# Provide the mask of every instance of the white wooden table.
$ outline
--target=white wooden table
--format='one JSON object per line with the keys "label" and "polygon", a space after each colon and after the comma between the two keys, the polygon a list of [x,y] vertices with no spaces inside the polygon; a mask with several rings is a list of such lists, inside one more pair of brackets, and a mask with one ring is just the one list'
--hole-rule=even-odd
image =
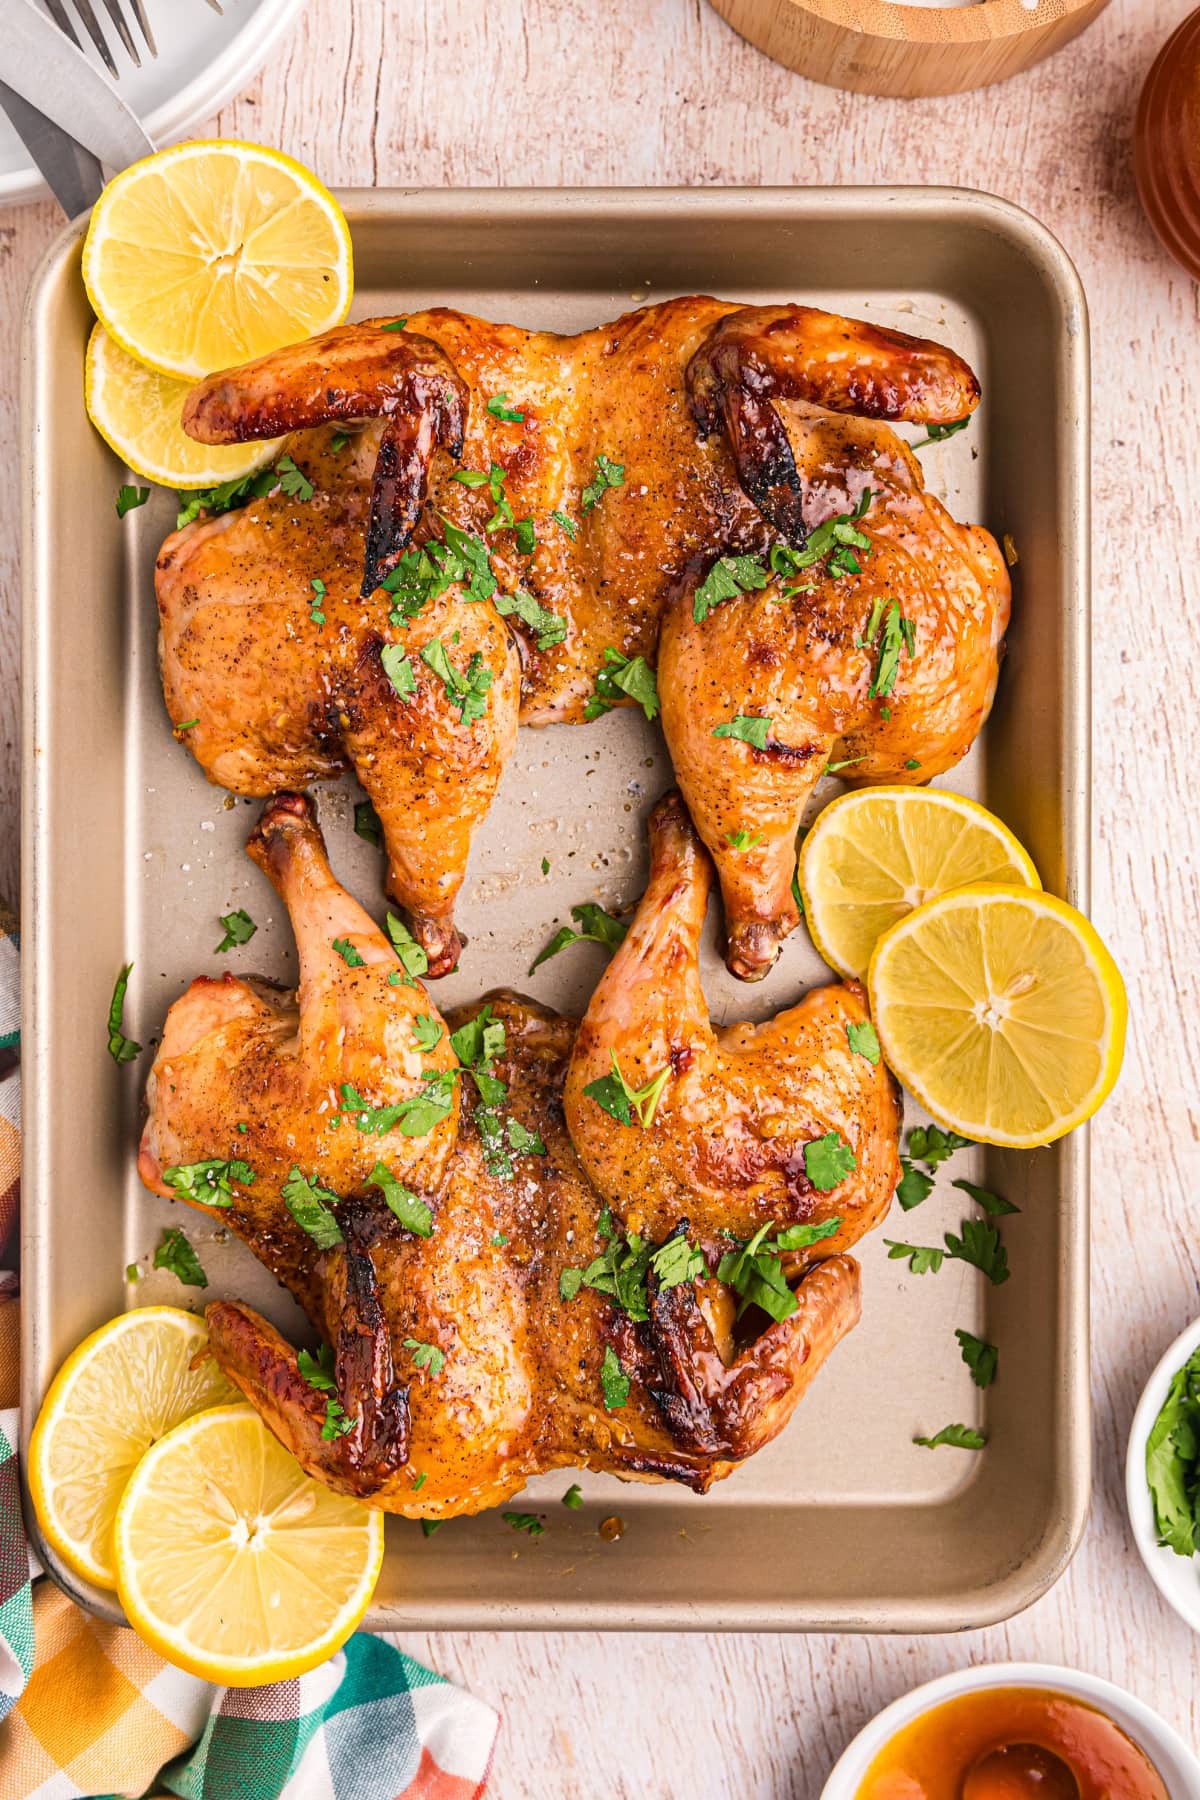
{"label": "white wooden table", "polygon": [[[1162,255],[1137,207],[1131,172],[1131,117],[1144,70],[1192,0],[1117,0],[1090,33],[1029,75],[973,96],[908,103],[863,98],[809,85],[744,45],[700,0],[439,0],[313,0],[301,28],[250,90],[214,122],[214,131],[283,146],[335,184],[960,183],[993,190],[1030,208],[1056,232],[1079,265],[1091,304],[1095,386],[1095,918],[1124,966],[1134,1023],[1122,1085],[1093,1132],[1096,1485],[1090,1532],[1070,1571],[1045,1599],[1006,1626],[957,1638],[413,1635],[410,1650],[500,1706],[504,1721],[492,1790],[500,1800],[531,1796],[723,1796],[815,1800],[834,1757],[869,1714],[913,1684],[968,1662],[1029,1656],[1081,1665],[1135,1689],[1196,1743],[1200,1738],[1199,1646],[1145,1578],[1125,1524],[1120,1465],[1136,1392],[1166,1342],[1196,1314],[1200,1199],[1200,813],[1189,778],[1200,768],[1200,619],[1192,584],[1200,500],[1193,406],[1200,410],[1198,288]],[[0,490],[9,498],[0,561],[0,892],[15,893],[17,860],[18,672],[16,345],[22,294],[58,219],[47,204],[0,213],[0,336],[8,378],[0,404]],[[776,1544],[771,1554],[806,1556],[804,1544]]]}

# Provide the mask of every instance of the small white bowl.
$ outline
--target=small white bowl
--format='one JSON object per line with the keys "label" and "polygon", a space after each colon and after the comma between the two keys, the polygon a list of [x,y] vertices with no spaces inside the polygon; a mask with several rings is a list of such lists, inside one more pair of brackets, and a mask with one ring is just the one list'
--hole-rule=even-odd
{"label": "small white bowl", "polygon": [[1200,1319],[1185,1329],[1166,1350],[1144,1389],[1133,1418],[1126,1459],[1126,1499],[1136,1545],[1147,1570],[1163,1597],[1194,1630],[1200,1632],[1200,1555],[1188,1559],[1157,1543],[1153,1506],[1145,1474],[1145,1454],[1148,1437],[1167,1396],[1174,1375],[1200,1345]]}
{"label": "small white bowl", "polygon": [[1078,1698],[1106,1714],[1140,1746],[1153,1763],[1172,1797],[1200,1795],[1200,1763],[1180,1737],[1144,1703],[1107,1681],[1080,1671],[1038,1663],[1012,1663],[968,1667],[916,1688],[887,1707],[863,1728],[837,1762],[822,1791],[821,1800],[854,1800],[873,1759],[899,1730],[941,1703],[969,1692],[996,1687],[1046,1688]]}

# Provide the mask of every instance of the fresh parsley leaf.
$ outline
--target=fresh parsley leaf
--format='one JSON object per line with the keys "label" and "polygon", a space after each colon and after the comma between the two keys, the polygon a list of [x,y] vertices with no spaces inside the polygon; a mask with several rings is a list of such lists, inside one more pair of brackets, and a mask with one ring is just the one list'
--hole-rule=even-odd
{"label": "fresh parsley leaf", "polygon": [[297,1357],[299,1372],[308,1385],[321,1392],[336,1392],[335,1364],[333,1351],[329,1345],[322,1343],[315,1357],[305,1349],[300,1350]]}
{"label": "fresh parsley leaf", "polygon": [[381,329],[386,331],[397,332],[403,331],[407,325],[408,321],[407,317],[400,317],[382,325]]}
{"label": "fresh parsley leaf", "polygon": [[750,833],[744,829],[725,833],[725,840],[734,850],[743,851],[755,847],[763,840],[763,832]]}
{"label": "fresh parsley leaf", "polygon": [[972,1140],[961,1137],[952,1131],[945,1131],[936,1124],[925,1127],[913,1127],[908,1134],[907,1152],[913,1159],[926,1163],[930,1169],[935,1169],[958,1149],[972,1146]]}
{"label": "fresh parsley leaf", "polygon": [[515,616],[537,633],[536,646],[541,651],[563,642],[567,635],[567,623],[561,616],[544,608],[527,592],[518,588],[511,594],[497,593],[494,603],[501,616]]}
{"label": "fresh parsley leaf", "polygon": [[584,1269],[576,1267],[567,1267],[560,1270],[559,1283],[559,1290],[560,1298],[565,1302],[574,1301],[583,1283]]}
{"label": "fresh parsley leaf", "polygon": [[541,871],[544,877],[550,873],[550,862],[548,857],[544,856],[541,860]]}
{"label": "fresh parsley leaf", "polygon": [[381,845],[383,837],[382,823],[372,803],[368,800],[363,800],[354,806],[354,832],[363,840],[377,847]]}
{"label": "fresh parsley leaf", "polygon": [[984,1220],[970,1219],[962,1221],[961,1237],[947,1232],[945,1236],[946,1247],[951,1256],[979,1268],[995,1286],[1008,1280],[1010,1273],[1007,1264],[1007,1252],[1001,1242],[998,1231]]}
{"label": "fresh parsley leaf", "polygon": [[380,650],[380,662],[396,694],[405,702],[417,692],[417,681],[410,657],[400,644],[386,644]]}
{"label": "fresh parsley leaf", "polygon": [[865,755],[827,762],[822,772],[825,776],[838,774],[846,768],[854,765],[866,759]]}
{"label": "fresh parsley leaf", "polygon": [[505,1119],[505,1126],[509,1147],[515,1155],[535,1154],[546,1155],[545,1146],[539,1134],[529,1131],[520,1120],[510,1115]]}
{"label": "fresh parsley leaf", "polygon": [[[883,613],[875,667],[867,698],[889,698],[892,694],[899,671],[901,654],[906,650],[911,661],[915,651],[915,624],[901,615],[898,602],[893,599],[887,602]],[[877,599],[867,626],[865,647],[873,647],[880,627],[871,628],[880,603]]]}
{"label": "fresh parsley leaf", "polygon": [[398,916],[389,911],[386,916],[386,931],[392,946],[406,974],[410,977],[424,976],[428,969],[428,956],[421,946],[416,942],[408,928]]}
{"label": "fresh parsley leaf", "polygon": [[109,1053],[118,1064],[124,1064],[133,1060],[141,1051],[141,1044],[125,1036],[123,1032],[123,1008],[133,963],[128,963],[121,969],[115,983],[107,1020]]}
{"label": "fresh parsley leaf", "polygon": [[489,478],[487,473],[476,470],[463,468],[453,472],[452,479],[471,490],[479,488],[488,484]]}
{"label": "fresh parsley leaf", "polygon": [[446,1360],[445,1353],[437,1346],[417,1340],[411,1336],[403,1339],[403,1346],[411,1352],[414,1365],[418,1368],[427,1370],[432,1378],[441,1374]]}
{"label": "fresh parsley leaf", "polygon": [[685,1283],[708,1278],[710,1273],[704,1254],[698,1247],[690,1244],[685,1234],[679,1232],[668,1239],[650,1254],[649,1265],[658,1280],[659,1287],[665,1290]]}
{"label": "fresh parsley leaf", "polygon": [[546,1528],[538,1516],[532,1513],[504,1510],[501,1515],[503,1521],[514,1531],[523,1532],[536,1539],[543,1535]]}
{"label": "fresh parsley leaf", "polygon": [[806,1143],[803,1151],[806,1174],[813,1187],[822,1192],[829,1192],[857,1168],[855,1153],[836,1131],[832,1131],[817,1139]]}
{"label": "fresh parsley leaf", "polygon": [[123,518],[128,512],[145,504],[149,497],[150,491],[149,487],[137,487],[127,484],[121,486],[115,505],[118,518]]}
{"label": "fresh parsley leaf", "polygon": [[736,715],[733,719],[714,728],[711,735],[716,738],[730,738],[739,740],[758,750],[765,750],[773,721],[770,717]]}
{"label": "fresh parsley leaf", "polygon": [[457,560],[460,571],[455,580],[467,579],[469,601],[485,601],[494,596],[498,586],[491,564],[487,547],[474,535],[463,530],[441,515],[446,547]]}
{"label": "fresh parsley leaf", "polygon": [[561,1504],[571,1510],[579,1510],[583,1508],[584,1502],[579,1484],[572,1484],[561,1498]]}
{"label": "fresh parsley leaf", "polygon": [[927,428],[927,436],[911,444],[909,448],[914,451],[925,447],[929,444],[942,441],[967,428],[971,421],[970,415],[959,420],[944,424],[930,424]]}
{"label": "fresh parsley leaf", "polygon": [[180,508],[177,514],[176,528],[181,529],[196,519],[202,510],[211,516],[236,508],[255,498],[263,498],[275,488],[280,479],[274,467],[248,477],[235,478],[207,489],[178,491]]}
{"label": "fresh parsley leaf", "polygon": [[971,1372],[975,1385],[981,1389],[987,1388],[995,1379],[998,1363],[998,1348],[962,1329],[957,1329],[954,1334],[960,1346],[963,1360]]}
{"label": "fresh parsley leaf", "polygon": [[1000,1216],[1019,1213],[1020,1209],[1014,1204],[987,1189],[965,1179],[957,1179],[952,1182],[952,1186],[968,1194],[982,1209],[989,1216]]}
{"label": "fresh parsley leaf", "polygon": [[423,1518],[420,1522],[423,1535],[427,1538],[431,1538],[448,1521],[444,1519],[435,1519]]}
{"label": "fresh parsley leaf", "polygon": [[404,1228],[423,1238],[432,1236],[433,1224],[431,1209],[423,1199],[401,1183],[382,1162],[378,1162],[366,1180],[366,1185],[378,1188],[390,1210]]}
{"label": "fresh parsley leaf", "polygon": [[327,1250],[343,1242],[343,1235],[332,1210],[338,1203],[338,1196],[314,1178],[305,1176],[298,1166],[293,1165],[281,1189],[281,1195],[293,1218],[321,1250]]}
{"label": "fresh parsley leaf", "polygon": [[494,1017],[492,1004],[488,1002],[468,1021],[451,1035],[451,1044],[461,1064],[473,1073],[489,1067],[505,1051],[506,1033],[504,1023]]}
{"label": "fresh parsley leaf", "polygon": [[567,925],[560,928],[535,959],[530,968],[529,973],[571,944],[587,941],[600,943],[612,953],[626,937],[628,926],[594,903],[582,903],[571,908],[572,917],[577,920],[578,930]]}
{"label": "fresh parsley leaf", "polygon": [[414,1022],[414,1035],[420,1048],[427,1051],[432,1050],[441,1041],[445,1028],[440,1019],[436,1019],[431,1015],[417,1015]]}
{"label": "fresh parsley leaf", "polygon": [[219,917],[226,934],[216,947],[214,954],[227,952],[234,947],[244,945],[254,936],[257,928],[255,923],[244,909],[238,909],[228,914]]}
{"label": "fresh parsley leaf", "polygon": [[163,1170],[162,1179],[181,1199],[208,1206],[226,1208],[233,1204],[233,1182],[249,1187],[256,1179],[254,1171],[242,1159],[211,1159],[186,1165],[177,1165]]}
{"label": "fresh parsley leaf", "polygon": [[584,719],[589,722],[606,714],[619,704],[622,696],[627,696],[641,706],[646,719],[654,721],[660,709],[655,672],[641,655],[631,659],[612,647],[606,647],[604,654],[604,663],[595,675],[595,691],[585,704]]}
{"label": "fresh parsley leaf", "polygon": [[440,638],[434,638],[420,650],[420,657],[442,682],[448,700],[459,707],[460,721],[468,725],[482,718],[486,710],[486,697],[493,681],[493,671],[485,667],[480,652],[473,652],[465,673],[460,673],[451,662],[445,645]]}
{"label": "fresh parsley leaf", "polygon": [[494,417],[503,421],[520,423],[524,421],[524,412],[509,406],[509,395],[505,392],[500,392],[489,399],[486,406],[486,411]]}
{"label": "fresh parsley leaf", "polygon": [[340,1088],[345,1110],[355,1128],[364,1133],[382,1136],[395,1129],[407,1137],[425,1136],[453,1111],[453,1091],[457,1071],[440,1071],[425,1075],[426,1090],[401,1102],[378,1107],[368,1104],[351,1084],[343,1083]]}
{"label": "fresh parsley leaf", "polygon": [[610,1343],[605,1349],[600,1371],[604,1408],[610,1412],[623,1408],[628,1399],[631,1381]]}
{"label": "fresh parsley leaf", "polygon": [[345,937],[334,938],[332,946],[335,951],[349,968],[365,967],[365,960],[355,946]]}
{"label": "fresh parsley leaf", "polygon": [[509,1241],[507,1234],[496,1232],[491,1237],[490,1242],[493,1247],[505,1247]]}
{"label": "fresh parsley leaf", "polygon": [[733,1288],[740,1297],[739,1318],[750,1305],[757,1305],[778,1322],[790,1317],[797,1309],[798,1303],[788,1284],[780,1263],[778,1245],[768,1240],[772,1225],[768,1221],[747,1241],[726,1252],[718,1263],[717,1278]]}
{"label": "fresh parsley leaf", "polygon": [[906,1156],[900,1156],[903,1173],[896,1190],[896,1196],[902,1208],[907,1211],[921,1204],[928,1198],[934,1187],[934,1178],[920,1169]]}
{"label": "fresh parsley leaf", "polygon": [[777,1234],[774,1246],[777,1251],[786,1252],[810,1248],[814,1244],[834,1236],[840,1228],[842,1221],[840,1216],[836,1215],[818,1223],[798,1223],[780,1230]]}
{"label": "fresh parsley leaf", "polygon": [[620,1068],[615,1052],[610,1051],[612,1074],[587,1084],[583,1092],[623,1125],[630,1125],[635,1112],[643,1130],[649,1129],[671,1070],[669,1064],[638,1091],[630,1087]]}
{"label": "fresh parsley leaf", "polygon": [[[831,517],[810,532],[802,551],[780,543],[773,547],[770,560],[776,574],[788,577],[824,561],[827,573],[835,578],[845,575],[862,573],[856,552],[871,553],[871,539],[857,527],[873,500],[872,490],[865,487],[852,513]],[[784,592],[788,599],[797,591],[812,591],[793,587]]]}
{"label": "fresh parsley leaf", "polygon": [[717,558],[693,594],[693,620],[702,624],[717,605],[751,591],[761,590],[770,584],[771,574],[758,559],[750,555],[728,555]]}
{"label": "fresh parsley leaf", "polygon": [[[521,555],[532,556],[537,546],[537,540],[533,518],[526,518],[517,521],[514,527],[514,537],[517,550]],[[551,613],[550,617],[558,617]]]}
{"label": "fresh parsley leaf", "polygon": [[1200,1547],[1200,1349],[1173,1375],[1166,1398],[1148,1435],[1145,1456],[1146,1478],[1153,1505],[1158,1542],[1181,1556],[1192,1557]]}
{"label": "fresh parsley leaf", "polygon": [[914,758],[906,759],[904,766],[907,770],[916,770],[920,768],[921,764],[919,760]]}
{"label": "fresh parsley leaf", "polygon": [[345,449],[350,441],[349,433],[339,430],[333,433],[329,442],[329,450],[334,453],[339,453]]}
{"label": "fresh parsley leaf", "polygon": [[986,1446],[986,1437],[983,1433],[961,1424],[950,1424],[943,1428],[934,1437],[913,1436],[913,1444],[933,1449],[943,1446],[948,1446],[977,1451]]}
{"label": "fresh parsley leaf", "polygon": [[175,735],[191,729],[199,724],[199,718],[197,717],[180,723],[173,728]]}
{"label": "fresh parsley leaf", "polygon": [[944,1249],[927,1246],[921,1246],[884,1239],[889,1248],[889,1260],[908,1260],[911,1274],[920,1275],[939,1272],[947,1254]]}
{"label": "fresh parsley leaf", "polygon": [[126,1265],[125,1275],[126,1280],[131,1283],[137,1282],[140,1278],[140,1271],[138,1263],[130,1263]]}
{"label": "fresh parsley leaf", "polygon": [[289,497],[305,502],[312,500],[314,490],[312,484],[298,467],[290,455],[286,455],[281,458],[276,466],[276,472],[282,492]]}
{"label": "fresh parsley leaf", "polygon": [[183,1231],[178,1228],[165,1228],[154,1255],[153,1266],[157,1269],[165,1269],[174,1274],[181,1283],[200,1288],[207,1288],[208,1281],[197,1254]]}
{"label": "fresh parsley leaf", "polygon": [[608,489],[623,486],[625,481],[625,465],[614,462],[601,452],[596,459],[592,481],[584,488],[581,498],[581,509],[585,514],[594,508]]}
{"label": "fresh parsley leaf", "polygon": [[572,542],[578,539],[579,524],[563,511],[556,510],[550,515],[565,532]]}
{"label": "fresh parsley leaf", "polygon": [[847,1025],[847,1036],[850,1050],[854,1054],[862,1056],[873,1066],[878,1066],[881,1059],[881,1051],[875,1028],[870,1020],[861,1022],[853,1022]]}
{"label": "fresh parsley leaf", "polygon": [[319,626],[323,626],[326,621],[326,616],[322,608],[327,595],[326,583],[319,577],[311,578],[311,585],[314,591],[314,600],[310,609],[310,620]]}

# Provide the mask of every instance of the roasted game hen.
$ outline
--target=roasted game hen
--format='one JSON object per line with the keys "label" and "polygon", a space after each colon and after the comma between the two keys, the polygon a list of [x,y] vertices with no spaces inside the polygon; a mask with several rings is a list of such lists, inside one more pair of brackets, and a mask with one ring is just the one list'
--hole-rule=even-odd
{"label": "roasted game hen", "polygon": [[[298,1298],[333,1355],[302,1358],[263,1318],[233,1302],[208,1307],[212,1348],[222,1365],[311,1474],[386,1509],[435,1519],[499,1504],[537,1472],[568,1464],[706,1487],[781,1430],[816,1369],[858,1317],[858,1266],[841,1251],[880,1218],[897,1179],[898,1098],[885,1068],[850,1050],[845,1024],[865,1017],[856,987],[826,988],[767,1026],[712,1033],[694,972],[709,867],[676,797],[661,802],[651,821],[653,877],[629,935],[576,1036],[573,1024],[511,994],[445,1022],[379,930],[332,878],[309,801],[289,794],[270,802],[248,848],[283,897],[297,934],[301,981],[295,998],[258,981],[198,979],[170,1011],[148,1089],[150,1112],[138,1164],[145,1182],[226,1222]],[[657,1111],[610,1081],[588,1092],[611,1046],[623,1077],[666,1055]],[[630,1205],[625,1171],[645,1171],[648,1204]],[[645,988],[669,983],[654,1011]],[[729,1146],[724,1160],[710,1149],[718,1130]]]}
{"label": "roasted game hen", "polygon": [[[657,304],[572,338],[493,324],[446,309],[349,326],[200,383],[184,410],[188,431],[209,443],[292,435],[286,447],[297,474],[241,510],[187,526],[164,544],[157,568],[164,685],[171,718],[212,780],[260,796],[353,766],[384,821],[391,895],[408,909],[434,975],[453,966],[459,948],[451,918],[473,828],[490,803],[512,743],[517,704],[524,723],[576,722],[636,697],[654,709],[652,664],[664,608],[707,576],[718,555],[766,558],[775,545],[800,547],[871,484],[885,497],[892,568],[906,570],[906,616],[977,614],[972,653],[991,658],[971,694],[989,693],[1008,590],[1002,578],[987,589],[989,556],[920,491],[920,476],[885,426],[857,427],[843,415],[934,424],[962,420],[978,403],[978,384],[962,360],[941,346],[801,306],[739,307],[705,297]],[[962,754],[972,705],[958,708],[929,772]],[[873,657],[865,647],[838,680],[866,691]],[[849,604],[821,558],[817,586],[840,616]],[[797,641],[775,667],[781,683],[803,680]],[[778,924],[777,897],[765,877],[759,908]],[[735,967],[755,974],[763,960],[737,952]],[[957,598],[924,591],[946,575]],[[878,581],[857,596],[867,610]]]}

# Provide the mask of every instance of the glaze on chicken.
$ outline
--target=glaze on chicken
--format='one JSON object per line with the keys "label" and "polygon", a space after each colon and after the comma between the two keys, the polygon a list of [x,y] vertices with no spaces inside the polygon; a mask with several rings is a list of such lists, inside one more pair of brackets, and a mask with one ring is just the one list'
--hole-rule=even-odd
{"label": "glaze on chicken", "polygon": [[[662,802],[650,822],[654,875],[628,936],[580,1028],[510,993],[446,1021],[381,933],[332,878],[309,801],[289,794],[270,802],[248,848],[284,900],[296,931],[301,979],[295,998],[258,981],[197,979],[170,1011],[150,1081],[139,1171],[155,1192],[188,1200],[233,1229],[296,1297],[333,1353],[334,1389],[312,1384],[292,1346],[247,1306],[219,1301],[208,1307],[211,1347],[223,1367],[310,1473],[381,1508],[432,1519],[477,1511],[509,1499],[534,1473],[570,1464],[703,1489],[779,1432],[824,1358],[859,1317],[858,1269],[843,1249],[881,1216],[897,1179],[897,1092],[885,1068],[849,1051],[844,1023],[865,1016],[855,987],[827,987],[768,1025],[713,1034],[694,973],[709,867],[676,797]],[[710,1273],[754,1222],[809,1226],[838,1214],[844,1226],[783,1259],[796,1310],[773,1323]],[[701,1250],[710,1270],[674,1280],[643,1262],[638,1296],[621,1306],[583,1275],[610,1248],[634,1254],[633,1231]],[[665,1050],[673,1066],[654,1118],[621,1126],[585,1089],[610,1048],[628,1074]],[[806,1130],[822,1136],[831,1126],[856,1164],[834,1188],[819,1193],[795,1169]],[[647,1170],[647,1204],[631,1205],[625,1171]],[[724,1165],[707,1153],[715,1128],[728,1134],[734,1150]],[[646,982],[672,984],[657,1015],[647,1011]]]}

